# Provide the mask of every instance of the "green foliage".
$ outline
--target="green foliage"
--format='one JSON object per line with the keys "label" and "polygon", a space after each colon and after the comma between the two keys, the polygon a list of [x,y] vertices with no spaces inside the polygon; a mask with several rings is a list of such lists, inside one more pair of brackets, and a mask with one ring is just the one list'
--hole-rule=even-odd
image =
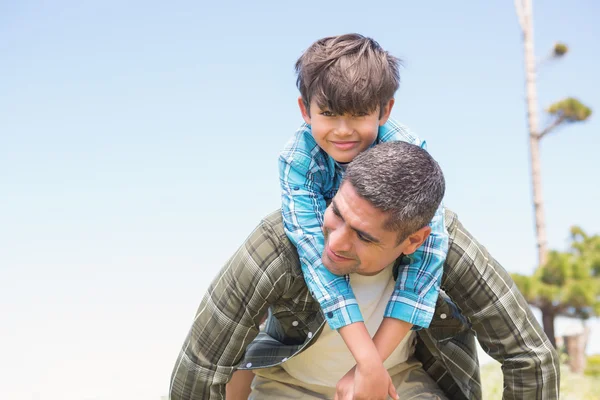
{"label": "green foliage", "polygon": [[572,242],[569,250],[565,252],[553,251],[549,252],[546,264],[540,268],[531,276],[516,274],[512,275],[514,281],[528,302],[536,306],[552,307],[555,313],[586,319],[593,315],[600,315],[600,235],[588,236],[581,228],[573,227],[571,231]]}
{"label": "green foliage", "polygon": [[[560,400],[597,400],[600,392],[600,380],[597,375],[587,375],[589,376],[575,374],[570,371],[566,365],[561,365]],[[481,379],[483,395],[482,400],[499,400],[502,398],[503,384],[503,377],[500,364],[496,362],[491,362],[481,366]],[[600,356],[593,356],[588,358],[588,367],[590,364],[590,358]]]}
{"label": "green foliage", "polygon": [[568,51],[568,47],[566,44],[562,43],[556,43],[553,50],[553,53],[555,57],[561,57],[565,55]]}
{"label": "green foliage", "polygon": [[550,251],[548,254],[548,260],[545,268],[540,270],[539,277],[541,282],[548,285],[561,286],[568,280],[571,274],[571,254],[567,253],[563,253],[556,251]]}
{"label": "green foliage", "polygon": [[587,364],[586,368],[584,372],[585,375],[592,376],[598,378],[600,378],[600,354],[595,354],[597,355],[592,355],[587,357]]}
{"label": "green foliage", "polygon": [[546,110],[547,112],[561,120],[568,122],[578,122],[587,120],[592,115],[592,110],[583,104],[577,99],[570,97],[553,104]]}
{"label": "green foliage", "polygon": [[512,274],[512,278],[515,283],[525,298],[529,303],[533,302],[537,294],[536,288],[535,287],[535,283],[532,277],[519,274]]}

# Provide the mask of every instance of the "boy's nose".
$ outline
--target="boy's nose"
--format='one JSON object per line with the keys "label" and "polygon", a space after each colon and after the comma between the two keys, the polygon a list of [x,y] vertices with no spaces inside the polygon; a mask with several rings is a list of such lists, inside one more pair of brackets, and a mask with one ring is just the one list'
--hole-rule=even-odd
{"label": "boy's nose", "polygon": [[342,137],[346,137],[351,135],[353,130],[350,124],[342,118],[341,117],[337,127],[336,128],[336,132],[337,136]]}

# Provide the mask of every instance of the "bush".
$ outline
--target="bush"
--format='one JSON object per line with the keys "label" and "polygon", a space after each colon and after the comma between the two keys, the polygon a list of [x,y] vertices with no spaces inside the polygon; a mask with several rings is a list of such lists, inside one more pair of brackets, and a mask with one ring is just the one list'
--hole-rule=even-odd
{"label": "bush", "polygon": [[596,354],[598,355],[592,355],[587,357],[587,365],[584,374],[589,376],[596,377],[600,378],[600,354]]}

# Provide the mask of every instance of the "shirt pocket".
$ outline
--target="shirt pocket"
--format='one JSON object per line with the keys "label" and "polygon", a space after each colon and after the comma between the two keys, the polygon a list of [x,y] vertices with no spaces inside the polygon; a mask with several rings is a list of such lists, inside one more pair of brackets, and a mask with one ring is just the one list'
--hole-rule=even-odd
{"label": "shirt pocket", "polygon": [[457,308],[443,292],[440,292],[436,305],[435,312],[432,321],[428,330],[433,338],[440,342],[444,342],[450,340],[461,332],[469,329],[467,321],[460,313]]}
{"label": "shirt pocket", "polygon": [[269,317],[272,320],[268,323],[275,324],[271,329],[276,328],[278,335],[277,339],[282,343],[289,345],[297,345],[302,344],[311,339],[315,333],[311,331],[311,326],[315,326],[315,321],[320,310],[315,310],[295,311],[283,305],[279,305],[272,308]]}

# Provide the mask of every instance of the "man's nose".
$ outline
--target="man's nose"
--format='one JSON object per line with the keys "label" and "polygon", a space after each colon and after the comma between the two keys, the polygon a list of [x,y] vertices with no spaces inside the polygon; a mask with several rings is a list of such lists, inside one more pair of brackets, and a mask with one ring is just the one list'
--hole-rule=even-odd
{"label": "man's nose", "polygon": [[339,227],[339,228],[329,232],[329,239],[328,243],[329,247],[332,251],[336,253],[340,253],[349,252],[351,248],[350,238],[348,229],[344,227]]}

